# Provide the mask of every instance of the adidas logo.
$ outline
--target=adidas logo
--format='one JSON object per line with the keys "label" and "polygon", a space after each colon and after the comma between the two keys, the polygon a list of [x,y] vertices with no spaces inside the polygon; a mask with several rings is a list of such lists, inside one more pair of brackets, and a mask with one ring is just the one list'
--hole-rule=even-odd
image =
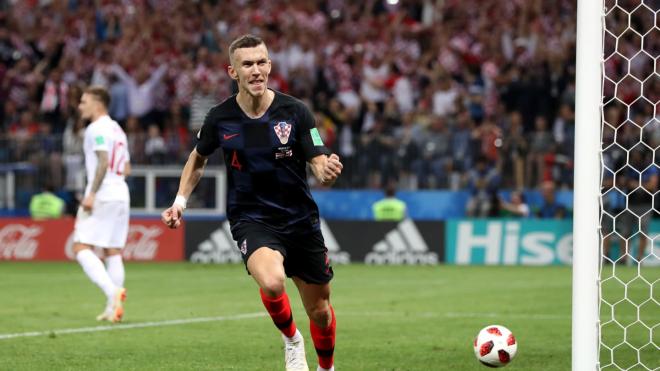
{"label": "adidas logo", "polygon": [[211,233],[210,238],[204,241],[197,246],[197,251],[192,254],[190,258],[190,262],[201,263],[235,263],[242,262],[242,257],[233,239],[231,234],[229,222],[226,220],[220,228]]}
{"label": "adidas logo", "polygon": [[367,254],[365,258],[365,263],[378,265],[389,264],[438,264],[438,253],[430,252],[426,243],[412,220],[406,219],[398,224],[396,228],[386,234],[384,239],[378,242],[372,247],[372,251]]}
{"label": "adidas logo", "polygon": [[328,256],[332,264],[346,264],[350,263],[350,254],[347,252],[341,250],[339,245],[331,230],[327,224],[324,219],[320,219],[320,225],[322,234],[324,238],[325,245],[328,250]]}

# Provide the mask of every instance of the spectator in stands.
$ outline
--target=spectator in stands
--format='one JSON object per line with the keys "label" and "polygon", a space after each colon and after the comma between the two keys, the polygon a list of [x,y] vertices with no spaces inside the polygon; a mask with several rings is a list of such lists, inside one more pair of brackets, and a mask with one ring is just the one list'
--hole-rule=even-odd
{"label": "spectator in stands", "polygon": [[563,153],[572,154],[574,149],[575,125],[575,114],[571,105],[565,103],[560,105],[559,114],[553,125],[553,133],[554,141],[558,144],[559,148]]}
{"label": "spectator in stands", "polygon": [[474,217],[489,217],[494,216],[497,212],[497,194],[501,181],[500,175],[493,163],[483,156],[480,156],[476,159],[474,168],[469,171],[467,180],[470,197],[467,203],[466,210],[467,216]]}
{"label": "spectator in stands", "polygon": [[472,133],[474,125],[469,112],[464,109],[459,112],[456,116],[456,120],[451,130],[452,134],[452,157],[453,165],[450,183],[451,190],[457,190],[462,187],[465,180],[464,176],[472,166],[474,155],[476,151],[473,147]]}
{"label": "spectator in stands", "polygon": [[[622,237],[625,232],[623,218],[619,218],[615,223],[615,218],[626,209],[626,196],[623,191],[626,187],[626,180],[624,174],[620,173],[616,178],[616,187],[614,183],[614,177],[606,170],[603,176],[603,187],[601,191],[602,197],[602,205],[603,209],[601,221],[601,233],[603,237],[603,255],[605,263],[610,263],[624,256],[626,241]],[[613,241],[617,242],[619,249],[619,255],[615,258],[611,253],[611,246]]]}
{"label": "spectator in stands", "polygon": [[127,85],[120,80],[115,75],[111,75],[108,77],[110,98],[109,115],[119,123],[123,125],[128,117],[129,115],[129,93]]}
{"label": "spectator in stands", "polygon": [[473,140],[475,140],[479,146],[480,153],[493,163],[500,167],[500,162],[501,160],[500,155],[503,133],[501,128],[494,122],[492,118],[488,117],[478,126],[473,130],[472,134]]}
{"label": "spectator in stands", "polygon": [[447,73],[442,72],[438,78],[434,93],[433,94],[433,114],[437,116],[445,117],[456,112],[456,102],[459,96],[459,91],[455,83]]}
{"label": "spectator in stands", "polygon": [[417,178],[413,173],[413,164],[418,161],[419,153],[419,149],[417,143],[421,142],[424,134],[422,129],[415,121],[415,117],[413,112],[408,112],[402,116],[402,125],[394,130],[394,140],[398,149],[397,154],[397,166],[399,177],[399,187],[407,189],[417,189]]}
{"label": "spectator in stands", "polygon": [[51,184],[47,183],[44,187],[41,193],[33,195],[30,201],[29,208],[31,217],[35,220],[56,219],[61,217],[65,209],[65,203],[61,198],[54,194],[54,188]]}
{"label": "spectator in stands", "polygon": [[126,86],[128,93],[129,111],[130,115],[136,117],[143,127],[147,127],[151,124],[163,124],[155,122],[150,115],[154,107],[154,90],[159,82],[166,72],[168,68],[166,64],[162,64],[151,73],[147,65],[139,64],[135,77],[125,71],[125,69],[118,64],[114,64],[110,67],[110,71],[116,75]]}
{"label": "spectator in stands", "polygon": [[[388,126],[380,114],[376,114],[374,117],[369,129],[362,134],[361,141],[364,151],[361,164],[362,174],[366,175],[366,183],[369,188],[381,188],[382,184],[387,184],[387,182],[394,178],[394,169],[395,143],[393,135],[392,128]],[[368,105],[375,107],[375,102]]]}
{"label": "spectator in stands", "polygon": [[151,124],[148,129],[147,139],[145,143],[145,148],[144,152],[148,162],[151,164],[165,164],[167,149],[164,139],[159,128],[157,124]]}
{"label": "spectator in stands", "polygon": [[190,131],[195,133],[199,131],[203,124],[205,116],[212,107],[218,103],[216,93],[211,82],[207,76],[202,76],[195,84],[195,85],[190,103],[190,118],[189,127]]}
{"label": "spectator in stands", "polygon": [[528,147],[528,143],[524,136],[522,121],[522,115],[517,110],[510,113],[508,122],[505,131],[507,134],[503,139],[502,151],[503,153],[503,171],[506,182],[506,186],[521,190],[525,185],[525,159],[527,155]]}
{"label": "spectator in stands", "polygon": [[541,193],[543,200],[539,208],[535,213],[537,217],[549,219],[564,219],[567,215],[567,211],[565,206],[556,201],[555,184],[552,180],[548,180],[541,183]]}
{"label": "spectator in stands", "polygon": [[375,221],[402,221],[407,215],[406,203],[395,196],[396,192],[395,183],[391,181],[385,188],[385,198],[382,199],[376,202],[372,205],[373,216]]}
{"label": "spectator in stands", "polygon": [[525,172],[527,174],[528,186],[542,182],[549,179],[544,179],[545,166],[544,157],[547,153],[552,152],[554,142],[553,140],[552,133],[548,130],[547,119],[541,115],[535,117],[535,128],[533,132],[529,134],[529,152],[527,158],[527,168]]}
{"label": "spectator in stands", "polygon": [[[337,129],[336,145],[345,162],[345,175],[337,185],[343,187],[377,186],[363,176],[364,168],[356,165],[375,153],[360,141],[363,106],[373,102],[377,109],[371,113],[385,117],[385,132],[394,132],[405,114],[409,113],[420,130],[430,124],[432,112],[444,118],[453,142],[461,145],[452,152],[452,181],[442,180],[433,187],[460,187],[476,155],[483,154],[503,168],[505,179],[516,179],[512,187],[519,187],[520,179],[529,179],[528,186],[537,185],[540,175],[516,170],[519,160],[510,160],[511,154],[517,152],[524,162],[533,155],[521,154],[509,140],[505,117],[513,110],[521,114],[525,135],[531,133],[535,115],[543,115],[554,125],[556,116],[568,123],[560,104],[574,105],[574,54],[575,2],[560,0],[553,2],[517,2],[503,6],[494,0],[454,2],[400,2],[396,4],[332,2],[292,2],[284,8],[291,17],[283,19],[272,2],[257,0],[235,12],[237,0],[191,2],[172,0],[134,2],[130,4],[71,2],[55,8],[42,1],[9,2],[3,17],[12,21],[0,24],[0,107],[4,111],[2,137],[25,111],[31,111],[35,122],[42,102],[46,112],[52,112],[54,92],[60,95],[62,88],[95,83],[109,84],[113,95],[112,115],[129,128],[132,115],[143,122],[129,134],[133,161],[145,163],[145,138],[149,123],[158,124],[171,146],[170,128],[163,128],[177,103],[187,124],[196,80],[205,75],[216,93],[215,102],[223,101],[232,91],[226,72],[227,55],[218,46],[249,30],[249,20],[257,18],[265,36],[272,41],[272,58],[281,69],[270,74],[274,84],[285,93],[288,88],[330,118]],[[402,157],[397,154],[386,176],[406,180],[406,188],[417,188]],[[464,111],[471,117],[466,125],[470,131],[479,123],[478,145],[469,147],[474,152],[462,157],[467,142],[460,122]],[[623,59],[609,58],[606,65],[609,79],[617,81],[627,65]],[[49,113],[45,119],[56,136],[65,125]],[[393,147],[385,147],[392,153],[409,153],[409,141],[399,140]],[[646,67],[631,55],[630,70],[640,76]],[[658,89],[652,82],[644,85],[645,98],[653,101]],[[562,139],[558,123],[551,128],[562,149],[570,138]],[[620,50],[630,51],[632,41],[622,37]],[[24,160],[24,151],[10,158],[14,161]],[[552,176],[566,187],[566,176]],[[629,22],[636,23],[640,14],[633,13]],[[538,158],[531,160],[531,169],[537,169]],[[377,172],[384,171],[379,159]],[[572,151],[559,151],[565,155],[572,156]],[[169,67],[159,66],[166,60]],[[64,123],[72,116],[67,112]]]}
{"label": "spectator in stands", "polygon": [[451,174],[453,165],[451,148],[452,140],[452,135],[443,117],[435,115],[432,119],[431,125],[424,132],[418,145],[420,149],[420,158],[415,161],[412,166],[417,176],[420,188],[447,188],[449,184],[449,175]]}
{"label": "spectator in stands", "polygon": [[[78,200],[82,198],[82,193],[84,189],[84,180],[85,174],[83,149],[84,131],[84,121],[76,117],[77,118],[68,120],[63,136],[63,141],[62,145],[63,151],[63,162],[65,175],[64,184],[64,190],[70,194],[70,200]],[[73,214],[77,207],[77,201],[72,204],[67,205],[67,210]]]}
{"label": "spectator in stands", "polygon": [[[649,238],[649,226],[653,213],[652,208],[653,202],[651,193],[657,193],[660,186],[659,179],[660,175],[660,171],[657,165],[653,164],[653,152],[648,150],[638,148],[629,152],[629,166],[625,172],[625,183],[624,188],[628,196],[627,211],[622,215],[621,222],[626,230],[622,233],[624,238],[629,238],[637,234],[638,238],[638,245],[636,257],[637,261],[641,261],[646,255],[646,248]],[[629,248],[628,254],[632,255],[632,240],[628,240]]]}
{"label": "spectator in stands", "polygon": [[515,190],[510,193],[510,202],[503,199],[504,198],[499,198],[499,215],[503,217],[521,217],[525,218],[530,216],[530,209],[525,201],[524,194],[520,191]]}
{"label": "spectator in stands", "polygon": [[42,97],[40,105],[40,111],[49,125],[52,125],[52,132],[60,133],[64,130],[65,124],[68,94],[69,86],[67,82],[62,79],[61,69],[57,68],[50,71],[49,76],[44,85]]}

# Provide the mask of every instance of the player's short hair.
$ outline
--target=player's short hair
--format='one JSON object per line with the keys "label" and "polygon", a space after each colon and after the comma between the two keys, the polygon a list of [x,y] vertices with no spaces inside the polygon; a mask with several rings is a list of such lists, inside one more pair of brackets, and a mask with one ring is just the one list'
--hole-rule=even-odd
{"label": "player's short hair", "polygon": [[108,108],[111,100],[110,95],[107,89],[101,86],[90,86],[84,90],[84,93],[91,95],[96,99],[103,104],[105,108]]}
{"label": "player's short hair", "polygon": [[249,34],[246,34],[239,37],[232,42],[229,47],[229,52],[230,58],[236,49],[245,48],[249,48],[258,46],[264,43],[263,39],[257,36]]}

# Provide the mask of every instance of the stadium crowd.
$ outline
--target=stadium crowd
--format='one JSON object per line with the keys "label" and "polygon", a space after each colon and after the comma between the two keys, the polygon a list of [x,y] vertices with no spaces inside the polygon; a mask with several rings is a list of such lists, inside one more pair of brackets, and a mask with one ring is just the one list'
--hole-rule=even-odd
{"label": "stadium crowd", "polygon": [[[226,72],[228,61],[226,46],[237,34],[254,33],[266,39],[273,64],[269,86],[305,100],[315,113],[325,143],[341,156],[346,168],[337,186],[345,188],[378,188],[394,182],[401,189],[441,188],[482,190],[534,188],[549,180],[558,188],[572,188],[572,159],[574,136],[576,3],[572,1],[420,0],[395,1],[295,0],[169,1],[0,0],[0,141],[0,162],[27,161],[36,164],[58,188],[77,189],[82,186],[82,124],[75,110],[82,87],[92,84],[107,86],[112,96],[110,115],[126,128],[133,164],[183,164],[208,109],[230,95],[236,89]],[[628,62],[618,53],[605,62],[612,76],[626,74]],[[634,80],[622,80],[617,91],[623,104],[635,99]],[[632,106],[640,125],[654,117],[653,105]],[[629,68],[641,75],[653,71],[653,63],[640,59]],[[619,40],[619,50],[633,50],[638,39],[624,35]],[[628,113],[622,105],[610,109],[620,122]],[[658,100],[658,84],[649,85],[649,100]],[[633,22],[648,22],[641,12],[632,16]],[[626,17],[609,20],[619,26],[627,23]],[[646,45],[658,54],[658,39]],[[614,87],[606,84],[606,93],[614,96]]]}

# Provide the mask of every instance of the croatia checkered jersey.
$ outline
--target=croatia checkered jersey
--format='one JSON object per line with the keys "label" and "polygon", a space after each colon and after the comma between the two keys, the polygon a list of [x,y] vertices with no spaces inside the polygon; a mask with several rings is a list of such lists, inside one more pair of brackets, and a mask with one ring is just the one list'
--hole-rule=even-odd
{"label": "croatia checkered jersey", "polygon": [[304,103],[294,97],[275,91],[274,101],[262,117],[255,119],[249,118],[240,108],[234,95],[210,110],[198,135],[196,150],[201,156],[208,156],[221,147],[227,170],[227,216],[232,228],[243,222],[259,223],[283,233],[316,230],[320,229],[318,208],[312,197],[306,179],[306,162],[319,155],[327,155],[331,153],[324,145],[315,124],[314,116]]}
{"label": "croatia checkered jersey", "polygon": [[107,152],[108,160],[108,168],[100,187],[96,194],[95,198],[100,201],[124,201],[129,200],[129,191],[125,179],[124,172],[125,164],[130,162],[127,139],[126,135],[120,126],[108,116],[106,115],[99,118],[87,126],[84,133],[83,147],[84,151],[87,180],[85,195],[89,194],[95,175],[98,162],[96,151],[102,151]]}

